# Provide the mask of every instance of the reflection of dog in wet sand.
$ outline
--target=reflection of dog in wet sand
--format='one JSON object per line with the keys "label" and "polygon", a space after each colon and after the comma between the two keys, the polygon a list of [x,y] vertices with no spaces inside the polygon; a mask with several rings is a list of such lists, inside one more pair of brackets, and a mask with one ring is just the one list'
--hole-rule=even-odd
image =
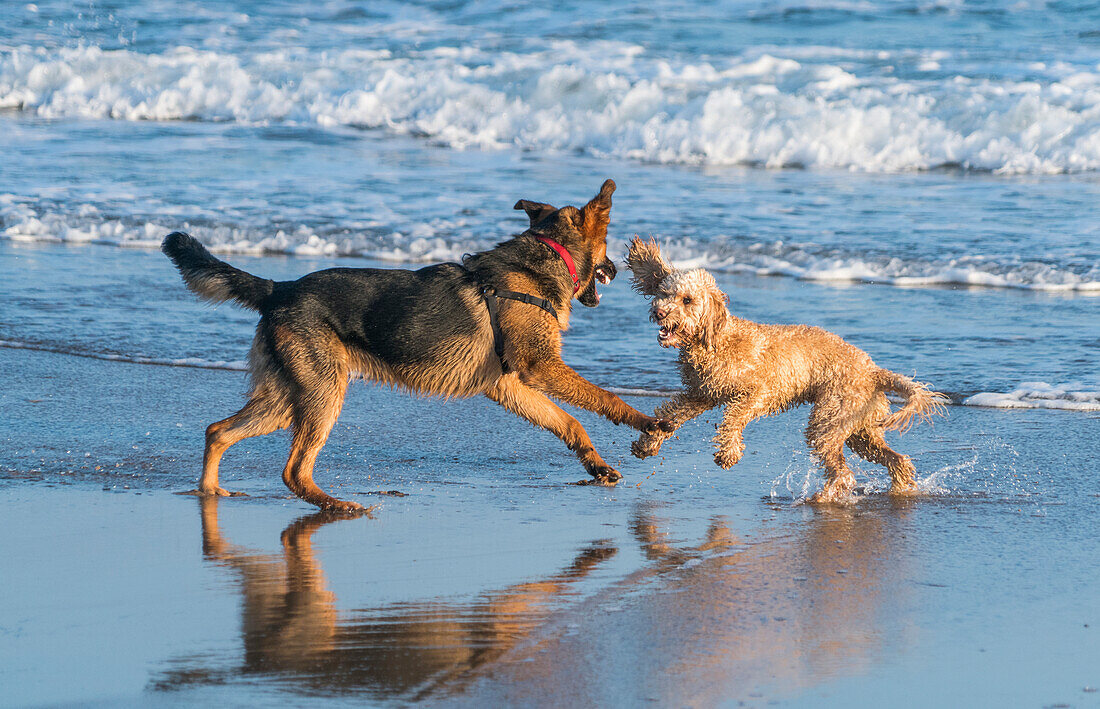
{"label": "reflection of dog in wet sand", "polygon": [[234,681],[257,675],[290,677],[296,680],[289,685],[310,695],[365,692],[375,699],[417,700],[462,689],[551,619],[553,611],[577,598],[574,586],[616,554],[616,548],[607,540],[597,540],[579,550],[568,566],[542,577],[484,593],[468,601],[425,599],[350,611],[340,610],[312,541],[315,533],[326,525],[350,517],[320,511],[295,520],[281,534],[281,554],[271,555],[234,545],[221,534],[216,496],[200,499],[203,557],[236,572],[241,598],[243,651],[240,665],[190,655],[175,662],[176,668],[153,683],[158,690]]}
{"label": "reflection of dog in wet sand", "polygon": [[581,424],[551,401],[547,395],[642,431],[656,431],[669,425],[643,414],[580,376],[561,360],[561,332],[568,326],[573,297],[591,308],[600,302],[595,282],[610,283],[617,271],[606,255],[606,239],[614,182],[607,179],[597,196],[580,209],[521,200],[514,206],[527,212],[531,228],[491,250],[467,256],[463,264],[443,263],[418,270],[336,268],[311,273],[294,282],[275,282],[245,273],[213,257],[196,239],[178,232],[165,237],[163,249],[179,269],[188,288],[213,303],[231,300],[262,313],[250,355],[251,391],[248,403],[237,414],[208,426],[203,467],[197,494],[228,495],[218,482],[218,463],[228,448],[243,439],[291,427],[294,439],[282,479],[297,496],[322,508],[347,512],[362,506],[328,496],[313,482],[313,465],[340,412],[350,376],[358,376],[423,394],[457,398],[482,394],[563,440],[597,482],[614,483],[621,475],[602,460]]}
{"label": "reflection of dog in wet sand", "polygon": [[[569,559],[522,582],[484,589],[468,598],[397,592],[398,599],[362,607],[336,594],[327,574],[322,529],[349,516],[320,512],[304,516],[286,526],[275,552],[237,545],[219,526],[217,497],[200,498],[203,558],[226,570],[239,597],[241,643],[212,651],[177,655],[151,680],[151,689],[188,698],[210,686],[247,684],[296,704],[334,699],[368,704],[420,702],[488,706],[644,704],[706,706],[729,704],[764,683],[783,693],[871,670],[884,649],[908,642],[912,601],[904,587],[884,580],[912,577],[904,540],[914,535],[906,516],[912,501],[897,497],[858,510],[839,505],[789,525],[782,534],[737,534],[722,516],[711,517],[702,540],[680,525],[670,530],[659,516],[661,504],[639,500],[627,525],[646,561],[610,566],[617,542],[597,539],[580,546]],[[624,648],[645,648],[630,662],[594,662]]]}
{"label": "reflection of dog in wet sand", "polygon": [[[909,458],[890,449],[884,439],[885,429],[907,430],[915,418],[928,421],[932,415],[942,414],[946,398],[924,384],[875,366],[869,356],[836,335],[819,328],[800,325],[763,325],[732,316],[726,307],[727,297],[718,288],[712,276],[702,269],[677,271],[664,260],[656,243],[634,239],[628,257],[635,289],[652,299],[650,316],[659,326],[658,342],[664,347],[679,347],[681,373],[685,389],[655,413],[677,427],[717,406],[726,406],[715,440],[715,463],[726,469],[738,462],[744,452],[743,429],[750,421],[804,403],[813,403],[805,438],[827,472],[825,488],[812,498],[816,501],[832,501],[849,494],[856,482],[842,455],[845,444],[864,459],[887,467],[892,479],[891,494],[916,491],[915,470]],[[670,432],[645,432],[633,445],[632,452],[641,459],[656,454]],[[885,393],[896,393],[906,398],[904,406],[892,414]]]}

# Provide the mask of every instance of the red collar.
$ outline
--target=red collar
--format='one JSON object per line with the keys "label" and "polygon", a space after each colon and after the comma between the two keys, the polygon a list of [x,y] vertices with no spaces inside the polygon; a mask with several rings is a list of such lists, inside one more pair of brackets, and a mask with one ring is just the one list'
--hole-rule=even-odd
{"label": "red collar", "polygon": [[553,240],[544,236],[536,236],[537,240],[542,242],[552,248],[561,257],[565,264],[572,279],[574,285],[573,294],[575,295],[580,287],[579,279],[576,270],[575,263],[569,252],[564,246]]}

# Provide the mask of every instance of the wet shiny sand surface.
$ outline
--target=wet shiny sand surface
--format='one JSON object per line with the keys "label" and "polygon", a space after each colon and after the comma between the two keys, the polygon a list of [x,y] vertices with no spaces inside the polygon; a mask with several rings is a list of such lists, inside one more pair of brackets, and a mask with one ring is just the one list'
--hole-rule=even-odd
{"label": "wet shiny sand surface", "polygon": [[288,440],[280,435],[241,443],[223,462],[223,484],[251,496],[209,501],[173,494],[194,486],[203,426],[237,403],[245,382],[239,372],[151,366],[0,348],[4,384],[0,403],[9,421],[0,455],[1,538],[0,703],[7,706],[100,702],[113,704],[402,703],[414,700],[463,705],[918,706],[1095,706],[1100,678],[1100,495],[1095,417],[1056,411],[999,411],[953,406],[949,420],[901,439],[918,464],[926,495],[894,502],[880,493],[886,474],[856,463],[871,493],[853,505],[816,508],[794,504],[808,468],[800,437],[805,410],[756,423],[747,434],[750,454],[729,473],[714,467],[706,444],[712,420],[689,425],[655,462],[624,459],[632,433],[582,414],[597,446],[626,476],[615,489],[572,486],[580,471],[555,440],[485,401],[419,401],[381,389],[353,386],[344,414],[317,466],[321,485],[376,508],[371,516],[348,519],[319,514],[286,494],[279,477]]}

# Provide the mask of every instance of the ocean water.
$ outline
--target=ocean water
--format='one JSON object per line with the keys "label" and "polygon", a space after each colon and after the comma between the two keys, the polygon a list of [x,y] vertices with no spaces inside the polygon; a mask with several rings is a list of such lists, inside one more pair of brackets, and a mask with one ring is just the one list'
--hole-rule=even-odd
{"label": "ocean water", "polygon": [[[905,340],[905,322],[930,316],[926,300],[938,303],[936,364],[903,360],[886,364],[929,375],[960,404],[1100,409],[1100,219],[1100,9],[1089,3],[813,2],[569,4],[550,10],[496,2],[421,3],[7,3],[0,7],[0,152],[0,238],[7,244],[102,245],[152,251],[167,231],[185,228],[222,254],[257,256],[255,271],[292,278],[322,263],[430,263],[488,247],[524,226],[510,207],[517,198],[579,204],[608,176],[619,182],[610,236],[614,255],[634,233],[658,237],[677,264],[711,267],[758,292],[771,277],[861,289],[875,306],[829,321],[819,307],[751,307],[740,314],[766,321],[806,321],[887,340],[872,355],[921,350]],[[156,361],[240,362],[244,353],[153,337],[137,343],[129,326],[44,331],[17,307],[0,333],[5,342]],[[665,390],[676,383],[647,336],[629,343],[624,381]],[[47,272],[99,276],[111,249],[85,248],[74,260],[56,248],[36,262]],[[170,276],[126,281],[136,304],[169,295]],[[15,301],[34,300],[13,272]],[[895,327],[883,326],[878,307],[890,307]],[[299,256],[284,266],[271,256]]]}
{"label": "ocean water", "polygon": [[[617,181],[608,252],[620,260],[632,234],[657,237],[675,264],[712,269],[736,314],[762,322],[820,324],[866,350],[879,365],[927,381],[950,396],[949,418],[899,439],[916,461],[926,499],[896,507],[874,494],[866,506],[818,514],[794,503],[821,480],[800,439],[805,409],[749,428],[749,456],[727,475],[710,463],[711,418],[690,425],[657,462],[629,458],[630,433],[581,414],[598,447],[627,477],[614,493],[559,488],[582,474],[557,441],[483,402],[416,402],[358,384],[322,458],[326,479],[367,505],[376,486],[414,493],[383,502],[375,527],[348,522],[318,530],[318,549],[336,590],[313,610],[357,643],[422,647],[374,628],[375,618],[497,618],[499,597],[565,587],[571,558],[600,558],[568,614],[523,616],[540,629],[488,672],[437,681],[475,703],[525,703],[561,687],[610,687],[576,703],[675,702],[683,686],[710,687],[696,701],[850,706],[859,691],[896,706],[927,690],[939,705],[1088,705],[1100,683],[1096,580],[1100,393],[1100,4],[1083,0],[811,0],[528,4],[488,0],[433,2],[57,1],[0,2],[0,396],[11,420],[0,456],[0,490],[23,510],[57,486],[58,534],[90,539],[132,513],[156,532],[139,552],[197,587],[189,599],[217,610],[222,636],[160,599],[147,605],[174,629],[116,656],[95,651],[113,619],[63,594],[72,580],[33,573],[33,559],[62,553],[49,536],[36,538],[35,513],[8,519],[30,571],[0,591],[12,620],[0,620],[0,658],[35,680],[3,704],[155,699],[166,687],[199,704],[235,673],[237,607],[271,579],[228,583],[224,572],[282,558],[295,529],[278,476],[286,441],[276,436],[242,445],[227,457],[222,476],[255,497],[220,513],[233,550],[200,559],[198,541],[213,523],[167,493],[194,485],[204,426],[239,407],[255,314],[197,303],[157,247],[167,232],[185,229],[239,268],[279,280],[334,266],[417,267],[488,247],[525,228],[516,199],[580,205],[609,177]],[[583,375],[648,410],[678,385],[674,353],[662,349],[624,270],[594,311],[576,305],[563,356]],[[400,678],[346,677],[347,663],[271,671],[281,640],[250,637],[258,680],[242,700],[270,701],[287,677],[336,679],[378,701],[416,699]],[[653,644],[680,661],[601,675],[602,658]],[[750,540],[751,554],[710,556],[707,522]],[[64,546],[74,566],[111,569],[116,551]],[[48,662],[65,627],[77,634],[60,682]],[[123,511],[110,523],[93,515],[100,490],[148,494],[101,505]],[[857,474],[872,493],[887,486],[882,470],[856,462]],[[817,616],[806,580],[839,612]],[[834,556],[840,541],[871,550],[859,559]],[[38,600],[56,592],[64,628]],[[485,555],[499,539],[516,540],[510,556]],[[1017,680],[1033,661],[1044,667],[1023,691]],[[187,553],[162,516],[188,528]],[[533,677],[548,646],[558,669]],[[172,595],[133,570],[134,587]],[[723,598],[702,608],[678,594]],[[500,472],[524,471],[514,492]],[[649,528],[668,530],[667,546],[653,540]],[[97,590],[120,580],[90,575]],[[377,562],[358,572],[364,548]],[[34,640],[27,656],[11,639]],[[90,673],[89,655],[109,669]],[[455,420],[476,434],[456,437]]]}

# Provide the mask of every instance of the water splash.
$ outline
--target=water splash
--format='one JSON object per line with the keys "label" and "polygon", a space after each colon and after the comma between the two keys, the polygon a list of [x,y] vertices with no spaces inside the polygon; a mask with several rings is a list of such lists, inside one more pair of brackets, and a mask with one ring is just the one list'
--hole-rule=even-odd
{"label": "water splash", "polygon": [[[991,438],[979,447],[970,448],[971,455],[965,460],[944,463],[925,475],[919,474],[920,463],[934,457],[953,455],[956,451],[917,455],[918,474],[917,481],[918,489],[923,495],[937,497],[976,497],[992,499],[1015,499],[1037,495],[1042,475],[1037,471],[1021,471],[1018,466],[1019,453],[1013,445],[999,438]],[[774,500],[791,500],[799,505],[824,484],[824,471],[808,451],[795,450],[785,470],[770,482],[769,497]],[[891,479],[885,468],[848,455],[847,462],[856,478],[860,495],[882,495],[889,491]]]}
{"label": "water splash", "polygon": [[967,460],[945,464],[927,475],[918,477],[918,488],[925,494],[941,496],[968,496],[995,499],[1011,499],[1035,496],[1042,481],[1040,471],[1024,471],[1018,468],[1019,453],[1013,445],[997,437],[993,437],[972,449],[972,454]]}
{"label": "water splash", "polygon": [[[769,496],[773,499],[790,499],[798,503],[803,501],[823,483],[824,478],[819,466],[808,450],[795,448],[792,452],[792,456],[785,470],[771,482]],[[785,496],[781,491],[785,491]]]}

